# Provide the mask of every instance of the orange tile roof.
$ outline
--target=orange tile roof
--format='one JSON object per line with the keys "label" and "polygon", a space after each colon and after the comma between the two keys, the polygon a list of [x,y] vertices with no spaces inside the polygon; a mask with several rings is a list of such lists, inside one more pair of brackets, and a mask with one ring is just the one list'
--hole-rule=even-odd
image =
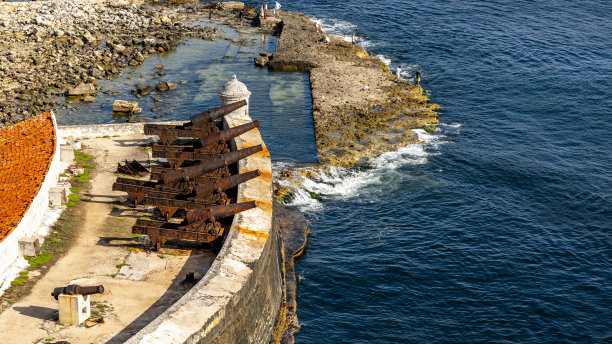
{"label": "orange tile roof", "polygon": [[49,112],[31,118],[6,128],[0,129],[0,242],[12,232],[28,209],[41,186],[48,170],[55,151],[56,139],[52,116]]}

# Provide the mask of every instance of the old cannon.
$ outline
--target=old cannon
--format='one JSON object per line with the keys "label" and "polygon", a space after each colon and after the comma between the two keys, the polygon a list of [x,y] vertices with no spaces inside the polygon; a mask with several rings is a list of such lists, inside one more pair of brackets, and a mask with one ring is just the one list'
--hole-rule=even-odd
{"label": "old cannon", "polygon": [[66,325],[81,325],[85,320],[89,318],[91,314],[90,295],[95,294],[101,294],[105,291],[103,285],[95,286],[66,285],[68,286],[55,288],[51,294],[59,303],[59,323]]}
{"label": "old cannon", "polygon": [[72,285],[68,285],[64,287],[59,287],[55,288],[51,294],[57,301],[60,294],[69,295],[78,295],[76,294],[84,295],[101,294],[104,292],[104,288],[102,285],[96,286],[86,286]]}

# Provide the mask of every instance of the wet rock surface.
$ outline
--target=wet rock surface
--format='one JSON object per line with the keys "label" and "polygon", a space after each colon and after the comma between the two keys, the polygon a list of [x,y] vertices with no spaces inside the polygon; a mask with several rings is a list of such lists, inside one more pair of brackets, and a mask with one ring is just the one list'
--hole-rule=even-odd
{"label": "wet rock surface", "polygon": [[[203,26],[202,18],[209,18],[215,22],[238,26],[240,13],[246,28],[253,26],[254,11],[237,2],[224,7],[215,2],[156,3],[133,0],[90,1],[86,0],[54,0],[41,2],[0,3],[0,128],[12,124],[38,113],[65,105],[53,99],[66,95],[75,98],[70,101],[92,101],[91,96],[96,93],[96,80],[116,78],[125,67],[139,65],[151,54],[165,53],[176,48],[178,39],[189,37],[213,40],[221,36],[220,30],[212,26]],[[144,96],[149,90],[137,88],[137,92]],[[84,85],[92,84],[94,89],[86,89]]]}
{"label": "wet rock surface", "polygon": [[[417,141],[417,137],[411,129],[437,123],[437,104],[430,104],[422,89],[397,78],[380,59],[368,55],[363,48],[345,41],[340,37],[328,35],[315,28],[314,22],[301,13],[281,12],[282,30],[276,50],[268,65],[271,71],[309,71],[313,103],[313,114],[317,147],[321,163],[349,167],[381,154]],[[330,43],[325,43],[325,37],[330,37]]]}
{"label": "wet rock surface", "polygon": [[277,329],[274,334],[274,340],[283,343],[294,343],[293,337],[300,327],[297,315],[297,302],[296,298],[297,286],[297,281],[294,266],[294,259],[300,256],[304,251],[306,247],[309,230],[308,222],[303,214],[299,210],[274,202],[274,209],[275,218],[281,232],[283,247],[285,278],[285,301],[282,306],[287,310],[281,313],[285,315],[284,319],[280,319]]}

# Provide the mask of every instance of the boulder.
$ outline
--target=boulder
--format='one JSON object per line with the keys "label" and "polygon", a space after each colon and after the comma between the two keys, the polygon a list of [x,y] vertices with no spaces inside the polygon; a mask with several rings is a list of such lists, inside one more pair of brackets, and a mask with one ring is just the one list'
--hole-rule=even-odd
{"label": "boulder", "polygon": [[95,87],[91,84],[81,83],[76,87],[72,89],[69,89],[66,93],[67,96],[76,96],[87,95],[91,95],[95,93]]}
{"label": "boulder", "polygon": [[90,95],[91,96],[86,96],[83,100],[83,102],[90,103],[92,103],[96,101],[96,98],[95,97]]}
{"label": "boulder", "polygon": [[141,96],[145,96],[151,93],[152,91],[152,87],[147,85],[138,84],[136,85],[137,93],[141,95]]}
{"label": "boulder", "polygon": [[157,85],[156,85],[155,89],[160,92],[163,92],[168,90],[168,86],[166,82],[161,82]]}
{"label": "boulder", "polygon": [[120,100],[115,100],[113,103],[113,112],[121,112],[136,113],[140,113],[142,110],[138,107],[138,103],[134,101]]}
{"label": "boulder", "polygon": [[162,81],[164,82],[160,82],[155,88],[157,91],[162,92],[170,90],[174,90],[178,88],[178,85],[170,82],[168,82]]}
{"label": "boulder", "polygon": [[228,1],[224,2],[219,2],[217,6],[219,10],[230,11],[236,10],[240,10],[244,9],[244,3],[239,1]]}
{"label": "boulder", "polygon": [[264,56],[258,56],[254,58],[254,62],[256,66],[261,67],[263,67],[267,65],[269,61],[269,58]]}

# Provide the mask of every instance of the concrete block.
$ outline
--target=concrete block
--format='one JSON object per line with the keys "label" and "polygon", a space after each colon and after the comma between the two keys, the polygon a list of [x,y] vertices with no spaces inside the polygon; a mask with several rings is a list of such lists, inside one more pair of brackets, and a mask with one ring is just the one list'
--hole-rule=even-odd
{"label": "concrete block", "polygon": [[65,187],[61,186],[57,186],[55,187],[51,187],[49,191],[49,201],[51,206],[54,207],[58,207],[66,203],[67,199],[67,190]]}
{"label": "concrete block", "polygon": [[60,145],[60,161],[63,162],[73,162],[75,159],[74,150],[72,145],[68,144],[64,145]]}
{"label": "concrete block", "polygon": [[74,150],[81,150],[81,141],[77,140],[73,140],[75,141],[72,141],[72,145]]}
{"label": "concrete block", "polygon": [[80,166],[70,166],[69,169],[72,173],[74,175],[80,175],[84,173],[85,169],[84,167]]}
{"label": "concrete block", "polygon": [[19,253],[21,256],[34,257],[41,253],[40,243],[38,238],[24,238],[18,241],[19,249]]}
{"label": "concrete block", "polygon": [[60,294],[58,298],[59,304],[59,322],[63,325],[79,325],[89,318],[91,314],[90,299],[89,295],[85,296],[79,294],[75,295],[70,295]]}

